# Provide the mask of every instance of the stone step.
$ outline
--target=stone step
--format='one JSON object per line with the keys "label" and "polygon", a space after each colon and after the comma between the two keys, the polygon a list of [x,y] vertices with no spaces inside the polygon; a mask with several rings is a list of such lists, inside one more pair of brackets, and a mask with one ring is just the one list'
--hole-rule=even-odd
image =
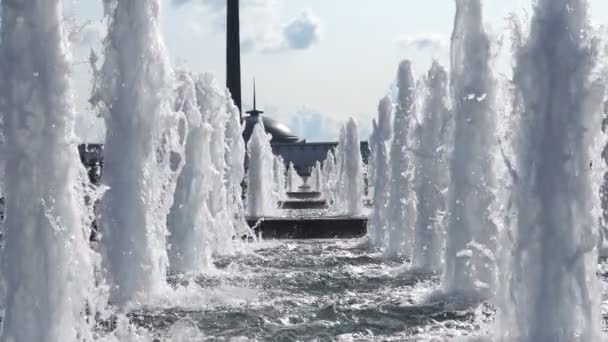
{"label": "stone step", "polygon": [[299,200],[291,201],[287,200],[289,201],[280,202],[278,206],[282,209],[296,209],[300,210],[311,209],[323,209],[328,208],[327,202],[324,200]]}
{"label": "stone step", "polygon": [[320,192],[288,192],[287,195],[289,198],[296,199],[314,199],[322,197]]}
{"label": "stone step", "polygon": [[320,239],[343,238],[357,238],[362,237],[366,234],[367,218],[361,217],[317,217],[315,218],[280,218],[248,219],[248,224],[254,229],[257,234],[262,234],[263,239]]}

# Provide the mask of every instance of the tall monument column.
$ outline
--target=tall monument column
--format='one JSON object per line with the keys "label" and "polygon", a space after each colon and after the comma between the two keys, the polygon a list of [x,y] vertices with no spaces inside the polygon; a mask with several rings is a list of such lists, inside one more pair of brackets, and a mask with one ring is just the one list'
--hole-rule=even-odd
{"label": "tall monument column", "polygon": [[240,47],[240,25],[239,4],[239,0],[227,0],[227,40],[226,49],[227,47],[226,57],[227,75],[226,79],[227,87],[232,95],[233,100],[236,106],[238,107],[242,121],[241,81]]}

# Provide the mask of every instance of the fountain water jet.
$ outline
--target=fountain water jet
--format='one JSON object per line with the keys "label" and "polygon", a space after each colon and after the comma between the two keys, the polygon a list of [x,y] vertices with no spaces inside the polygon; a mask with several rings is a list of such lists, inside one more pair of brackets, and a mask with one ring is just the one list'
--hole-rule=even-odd
{"label": "fountain water jet", "polygon": [[313,170],[312,174],[313,190],[318,192],[321,191],[323,180],[324,182],[323,176],[323,172],[321,162],[317,161]]}
{"label": "fountain water jet", "polygon": [[593,73],[598,61],[597,42],[588,23],[588,2],[583,0],[542,0],[537,2],[527,42],[521,39],[515,48],[516,64],[514,72],[515,96],[515,112],[519,125],[515,136],[514,191],[513,199],[516,209],[513,248],[509,259],[502,303],[499,318],[498,339],[505,341],[602,341],[599,283],[596,276],[597,258],[598,218],[600,214],[599,190],[603,170],[600,151],[606,141],[601,131],[604,84],[593,80]]}
{"label": "fountain water jet", "polygon": [[283,201],[287,199],[286,182],[286,173],[284,161],[281,156],[274,156],[273,165],[274,187],[275,200],[277,203]]}
{"label": "fountain water jet", "polygon": [[334,171],[336,167],[335,162],[335,157],[331,149],[327,153],[326,158],[323,163],[323,178],[325,181],[323,182],[322,191],[323,195],[326,200],[328,205],[332,206],[335,200],[334,183],[335,185]]}
{"label": "fountain water jet", "polygon": [[435,61],[428,73],[425,82],[428,94],[424,102],[423,110],[423,120],[419,129],[420,139],[415,160],[417,166],[416,173],[417,215],[415,235],[414,258],[414,267],[422,271],[439,274],[442,270],[445,226],[444,228],[444,220],[446,213],[446,194],[449,183],[449,177],[447,157],[447,145],[451,137],[451,114],[447,104],[447,71]]}
{"label": "fountain water jet", "polygon": [[244,127],[241,123],[240,114],[239,110],[234,103],[228,91],[226,95],[227,103],[227,108],[229,116],[226,128],[226,135],[227,147],[225,152],[225,156],[227,168],[226,172],[227,196],[227,205],[232,221],[233,230],[240,236],[246,235],[256,238],[247,223],[245,217],[245,211],[242,196],[243,194],[242,183],[245,178],[244,162],[246,154],[245,142],[243,138],[243,133]]}
{"label": "fountain water jet", "polygon": [[394,131],[390,152],[391,171],[390,172],[389,197],[387,213],[389,218],[387,230],[388,236],[387,255],[394,256],[400,254],[411,256],[414,238],[415,210],[415,196],[413,189],[414,168],[410,151],[411,141],[409,135],[413,132],[415,116],[415,84],[411,69],[411,62],[406,60],[400,64],[398,74],[398,85],[399,89],[397,106],[395,111],[393,127]]}
{"label": "fountain water jet", "polygon": [[374,120],[373,124],[374,128],[374,140],[371,142],[374,146],[373,160],[374,170],[373,200],[374,206],[368,222],[368,235],[373,246],[383,246],[386,235],[386,230],[388,223],[388,213],[387,213],[389,197],[390,168],[388,152],[386,144],[391,137],[392,131],[390,120],[391,114],[393,107],[390,97],[386,96],[380,101],[379,110],[378,123]]}
{"label": "fountain water jet", "polygon": [[160,0],[124,0],[118,1],[109,25],[109,31],[105,49],[105,59],[101,72],[102,77],[93,98],[100,100],[105,107],[101,109],[106,123],[107,133],[104,149],[104,169],[102,182],[110,187],[101,200],[98,220],[102,236],[101,243],[112,288],[111,300],[120,306],[132,301],[141,301],[164,292],[167,288],[165,279],[168,260],[166,246],[166,217],[172,204],[175,181],[179,174],[182,162],[180,147],[174,145],[185,143],[185,130],[173,131],[177,127],[184,127],[185,118],[178,119],[173,111],[171,70],[160,32]]}
{"label": "fountain water jet", "polygon": [[[231,114],[228,112],[230,98],[227,97],[227,92],[221,88],[212,74],[208,73],[199,76],[196,81],[196,95],[203,120],[210,128],[210,140],[207,148],[209,155],[209,172],[203,175],[206,186],[209,190],[207,201],[207,207],[213,220],[206,229],[207,239],[211,241],[214,253],[223,254],[230,254],[235,249],[232,240],[235,235],[232,213],[226,205],[228,198],[227,178],[228,164],[226,160],[226,154],[228,150],[227,128]],[[240,170],[236,170],[237,174],[241,175]],[[231,137],[230,142],[234,141],[234,137]],[[241,157],[238,153],[235,157]],[[234,170],[232,165],[230,171]],[[240,159],[243,164],[244,159]]]}
{"label": "fountain water jet", "polygon": [[342,183],[344,187],[344,194],[345,198],[343,211],[346,215],[353,216],[361,215],[363,208],[364,188],[363,169],[363,165],[360,147],[360,143],[358,129],[358,125],[352,117],[346,124],[346,129],[345,144],[343,149],[344,165],[342,174],[343,176]]}
{"label": "fountain water jet", "polygon": [[299,187],[301,183],[300,178],[292,162],[290,162],[287,171],[287,188],[289,192],[297,192],[298,188]]}
{"label": "fountain water jet", "polygon": [[344,161],[344,157],[346,141],[346,128],[343,124],[340,128],[339,136],[338,145],[335,150],[336,165],[333,172],[333,176],[334,182],[332,191],[334,201],[332,206],[332,210],[338,212],[343,211],[345,204],[346,199],[345,196],[344,169],[345,171]]}
{"label": "fountain water jet", "polygon": [[248,149],[249,162],[247,174],[247,216],[254,218],[260,218],[273,215],[276,210],[276,203],[273,199],[274,178],[273,173],[273,162],[274,158],[270,144],[271,136],[265,132],[262,120],[260,120],[255,125],[250,139],[248,143]]}
{"label": "fountain water jet", "polygon": [[453,154],[450,163],[450,189],[448,205],[450,215],[447,229],[445,261],[445,271],[443,275],[444,291],[448,294],[463,294],[486,297],[490,295],[494,285],[494,254],[496,242],[496,227],[491,218],[491,209],[494,199],[493,190],[495,186],[493,159],[497,154],[495,107],[494,109],[495,83],[492,73],[490,40],[483,27],[481,0],[456,0],[456,15],[452,37],[451,58],[451,91],[455,121]]}
{"label": "fountain water jet", "polygon": [[6,187],[6,216],[1,268],[3,296],[1,304],[3,312],[0,341],[49,341],[54,342],[92,340],[92,318],[96,310],[93,298],[95,290],[93,270],[97,259],[89,246],[90,223],[85,200],[86,173],[79,163],[73,130],[75,115],[71,92],[69,48],[63,26],[62,1],[58,0],[2,1],[2,46],[0,52],[0,62],[3,78],[0,94],[2,98],[2,117],[6,170],[3,181]]}
{"label": "fountain water jet", "polygon": [[186,142],[185,157],[187,161],[177,181],[173,206],[167,218],[167,224],[170,234],[168,239],[169,245],[169,258],[172,272],[196,272],[211,267],[211,249],[213,245],[208,231],[212,221],[212,217],[207,204],[211,188],[208,176],[212,173],[209,147],[211,140],[212,127],[203,121],[196,95],[194,78],[189,73],[181,73],[177,76],[180,83],[177,100],[179,109],[186,114],[188,125],[188,134]]}

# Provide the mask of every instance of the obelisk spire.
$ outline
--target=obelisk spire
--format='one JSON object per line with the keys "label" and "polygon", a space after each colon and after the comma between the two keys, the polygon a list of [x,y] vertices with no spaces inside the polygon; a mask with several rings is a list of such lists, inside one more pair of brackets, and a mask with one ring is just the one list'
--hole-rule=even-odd
{"label": "obelisk spire", "polygon": [[240,25],[239,4],[239,0],[227,0],[227,42],[226,46],[227,50],[226,55],[226,65],[227,69],[226,80],[226,84],[232,96],[234,102],[241,114],[241,122],[242,120],[241,80],[240,46]]}
{"label": "obelisk spire", "polygon": [[256,86],[255,79],[254,77],[253,84],[253,110],[248,111],[247,114],[251,115],[252,116],[259,116],[259,115],[264,113],[264,112],[257,109],[256,92]]}

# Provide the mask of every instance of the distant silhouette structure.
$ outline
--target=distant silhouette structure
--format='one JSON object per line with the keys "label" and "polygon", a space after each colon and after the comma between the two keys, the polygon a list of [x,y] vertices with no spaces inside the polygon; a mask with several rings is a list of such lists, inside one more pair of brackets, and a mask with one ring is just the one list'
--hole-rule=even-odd
{"label": "distant silhouette structure", "polygon": [[256,90],[255,80],[254,79],[253,88],[253,109],[247,112],[248,116],[244,118],[245,124],[245,129],[242,135],[247,142],[251,136],[254,127],[260,120],[263,122],[266,133],[271,134],[272,136],[271,144],[291,144],[300,142],[304,142],[291,131],[288,126],[278,121],[265,116],[261,116],[264,112],[257,109]]}
{"label": "distant silhouette structure", "polygon": [[242,113],[241,82],[240,40],[240,21],[239,0],[227,0],[227,12],[226,61],[226,81],[227,87],[231,94],[234,102],[241,114],[241,122],[243,118]]}

